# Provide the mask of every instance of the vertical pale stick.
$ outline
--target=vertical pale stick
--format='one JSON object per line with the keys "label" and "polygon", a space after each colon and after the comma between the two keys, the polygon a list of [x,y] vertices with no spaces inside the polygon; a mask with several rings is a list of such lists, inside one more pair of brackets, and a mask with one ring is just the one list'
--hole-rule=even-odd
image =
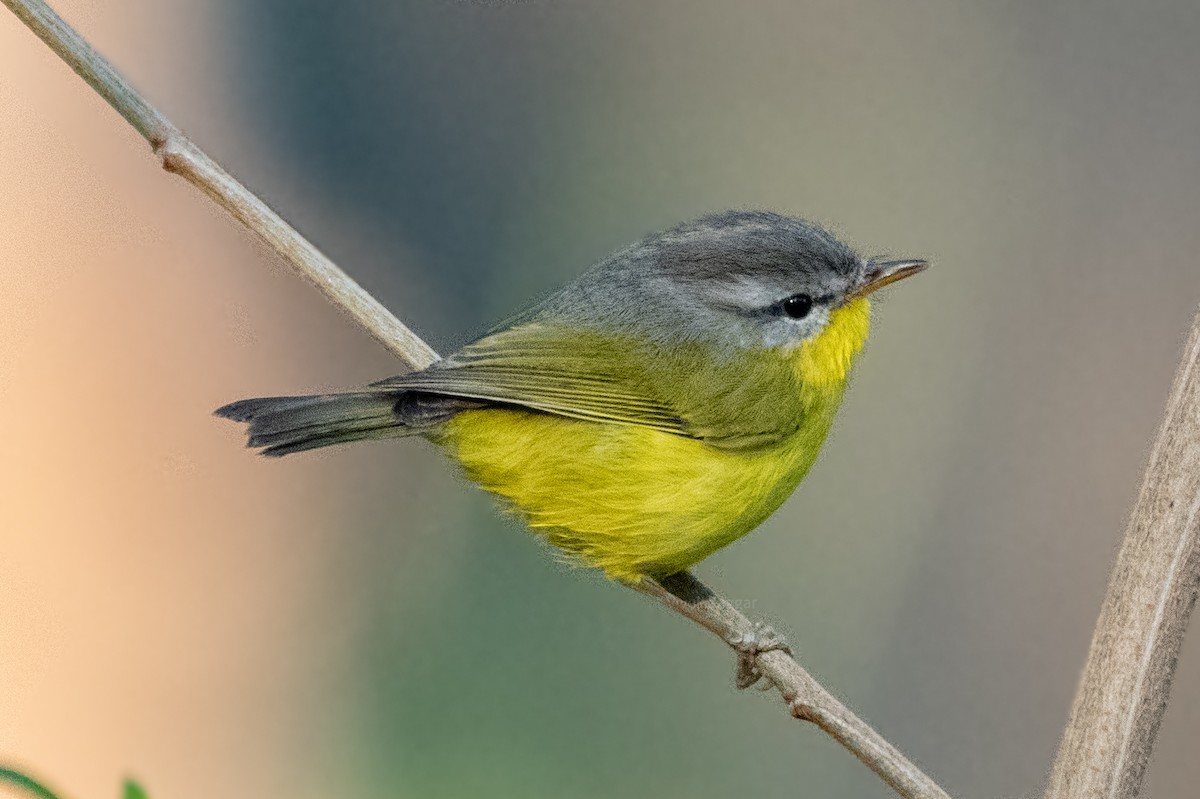
{"label": "vertical pale stick", "polygon": [[1131,799],[1138,794],[1167,703],[1179,650],[1200,586],[1200,336],[1200,314],[1195,319],[1167,404],[1167,410],[1111,577],[1082,678],[1045,795],[1046,799]]}

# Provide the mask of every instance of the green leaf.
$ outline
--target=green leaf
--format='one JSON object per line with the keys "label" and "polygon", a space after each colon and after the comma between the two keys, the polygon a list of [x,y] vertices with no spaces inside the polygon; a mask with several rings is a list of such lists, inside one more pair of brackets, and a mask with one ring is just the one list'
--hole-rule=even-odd
{"label": "green leaf", "polygon": [[0,766],[0,783],[6,783],[17,786],[39,799],[58,799],[57,795],[38,782],[24,774],[15,770]]}
{"label": "green leaf", "polygon": [[126,779],[124,787],[124,799],[148,799],[148,796],[142,787],[138,783],[131,779]]}

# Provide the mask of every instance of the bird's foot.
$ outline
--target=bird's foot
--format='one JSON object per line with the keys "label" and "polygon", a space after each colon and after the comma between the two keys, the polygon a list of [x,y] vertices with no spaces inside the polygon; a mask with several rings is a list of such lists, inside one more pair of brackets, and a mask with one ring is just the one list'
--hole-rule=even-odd
{"label": "bird's foot", "polygon": [[[772,628],[760,622],[756,622],[752,631],[727,641],[737,654],[737,665],[735,677],[736,686],[741,690],[757,684],[765,676],[757,666],[757,657],[762,653],[775,650],[782,651],[791,656],[792,652],[786,640]],[[768,678],[765,688],[768,689],[773,686]]]}

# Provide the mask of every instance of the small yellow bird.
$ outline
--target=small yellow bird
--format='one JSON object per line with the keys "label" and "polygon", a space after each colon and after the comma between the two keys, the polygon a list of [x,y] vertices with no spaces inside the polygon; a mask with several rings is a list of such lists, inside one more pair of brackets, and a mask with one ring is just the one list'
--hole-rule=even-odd
{"label": "small yellow bird", "polygon": [[352,393],[240,400],[215,413],[249,425],[249,445],[273,456],[364,439],[421,435],[459,461],[471,479],[508,502],[534,530],[575,560],[601,569],[610,577],[627,582],[677,573],[755,528],[787,499],[814,462],[839,406],[851,367],[869,332],[869,293],[926,268],[925,260],[866,260],[814,223],[767,212],[737,211],[711,215],[654,235],[615,253],[516,319],[424,370],[387,379]]}

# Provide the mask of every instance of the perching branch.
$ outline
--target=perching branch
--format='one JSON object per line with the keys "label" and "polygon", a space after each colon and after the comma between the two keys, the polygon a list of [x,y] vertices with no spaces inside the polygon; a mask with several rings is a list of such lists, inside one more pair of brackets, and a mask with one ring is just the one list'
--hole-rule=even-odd
{"label": "perching branch", "polygon": [[[927,799],[949,799],[948,795],[876,731],[856,716],[832,695],[786,651],[770,650],[753,655],[753,670],[778,688],[794,718],[812,722],[844,746],[904,797]],[[714,592],[689,572],[684,571],[658,581],[646,580],[637,588],[713,633],[739,651],[741,642],[751,640],[760,629],[725,599]]]}
{"label": "perching branch", "polygon": [[1130,799],[1137,796],[1167,702],[1181,642],[1200,588],[1200,314],[1194,320],[1187,345],[1171,391],[1164,420],[1114,568],[1089,653],[1089,657],[1044,799]]}
{"label": "perching branch", "polygon": [[[140,95],[107,62],[41,0],[1,0],[10,8],[150,142],[167,170],[181,175],[212,197],[277,251],[283,259],[319,288],[334,305],[341,308],[413,368],[421,368],[437,359],[437,354],[270,209],[209,158]],[[787,653],[776,649],[752,655],[752,667],[779,688],[794,717],[813,722],[857,756],[906,799],[948,799],[947,795],[882,737],[843,706]],[[658,583],[648,580],[638,588],[732,644],[754,637],[757,628],[729,603],[686,572]]]}
{"label": "perching branch", "polygon": [[49,6],[40,0],[0,0],[11,10],[148,141],[167,171],[178,174],[200,188],[276,251],[293,268],[414,370],[424,367],[438,359],[436,352],[266,205],[219,166],[133,88],[119,73]]}

